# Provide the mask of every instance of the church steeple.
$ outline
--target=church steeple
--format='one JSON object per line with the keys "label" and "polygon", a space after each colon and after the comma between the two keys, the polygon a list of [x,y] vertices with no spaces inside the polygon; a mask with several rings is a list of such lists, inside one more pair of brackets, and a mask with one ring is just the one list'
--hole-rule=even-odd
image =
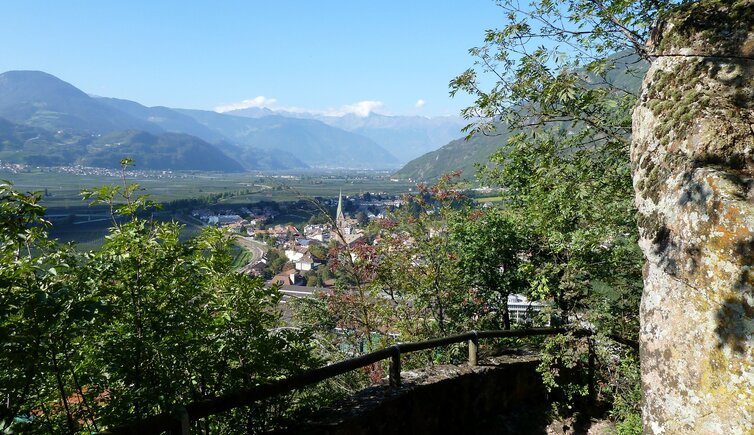
{"label": "church steeple", "polygon": [[336,214],[335,219],[337,224],[345,220],[342,209],[342,189],[339,194],[339,196]]}

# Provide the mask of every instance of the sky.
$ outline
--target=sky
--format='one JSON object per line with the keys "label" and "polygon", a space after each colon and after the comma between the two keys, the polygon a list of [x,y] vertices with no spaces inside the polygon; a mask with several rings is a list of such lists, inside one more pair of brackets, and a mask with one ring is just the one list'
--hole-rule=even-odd
{"label": "sky", "polygon": [[449,97],[448,82],[474,63],[467,49],[481,45],[486,29],[499,27],[504,13],[490,0],[340,0],[195,1],[185,0],[71,1],[4,0],[0,28],[0,70],[40,70],[54,75],[91,94],[132,100],[147,105],[223,111],[242,107],[259,106],[282,110],[307,111],[336,115],[347,113],[437,116],[456,115],[473,100],[468,96]]}

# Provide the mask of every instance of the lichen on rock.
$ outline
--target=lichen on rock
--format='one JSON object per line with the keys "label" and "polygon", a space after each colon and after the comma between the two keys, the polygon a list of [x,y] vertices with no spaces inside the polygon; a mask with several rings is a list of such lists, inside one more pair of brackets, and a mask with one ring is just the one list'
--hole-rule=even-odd
{"label": "lichen on rock", "polygon": [[647,259],[641,310],[641,353],[644,427],[646,433],[754,433],[754,239],[754,1],[699,1],[672,13],[659,24],[648,47],[653,60],[643,84],[642,94],[633,116],[633,141],[631,153],[641,247]]}

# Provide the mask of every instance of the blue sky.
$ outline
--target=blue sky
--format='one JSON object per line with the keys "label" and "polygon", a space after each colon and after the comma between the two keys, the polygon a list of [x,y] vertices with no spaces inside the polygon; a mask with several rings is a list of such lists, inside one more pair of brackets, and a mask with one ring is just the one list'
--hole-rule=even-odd
{"label": "blue sky", "polygon": [[63,1],[5,0],[0,21],[0,70],[32,69],[49,72],[91,94],[129,99],[148,105],[203,109],[239,106],[240,101],[283,109],[310,110],[333,114],[371,110],[389,114],[417,114],[429,116],[455,114],[472,101],[467,96],[448,97],[448,81],[473,64],[467,50],[482,43],[484,29],[497,27],[504,17],[492,0],[314,1],[167,1],[163,0],[93,1]]}

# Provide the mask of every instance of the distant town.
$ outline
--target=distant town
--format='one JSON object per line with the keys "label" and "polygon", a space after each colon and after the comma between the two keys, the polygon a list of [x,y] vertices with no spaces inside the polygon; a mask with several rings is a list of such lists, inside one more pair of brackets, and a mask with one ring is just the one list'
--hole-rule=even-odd
{"label": "distant town", "polygon": [[[277,285],[282,294],[283,312],[287,311],[285,305],[293,299],[312,297],[338,286],[334,270],[329,263],[331,247],[339,246],[353,247],[358,244],[377,245],[381,239],[369,230],[369,224],[376,220],[389,217],[391,211],[404,205],[404,201],[401,196],[367,192],[360,195],[347,196],[342,194],[337,198],[320,198],[316,200],[287,203],[264,203],[220,210],[205,208],[192,210],[190,214],[204,224],[227,229],[236,236],[236,243],[251,254],[249,260],[239,267],[239,271],[247,275],[264,279],[267,285]],[[511,294],[508,298],[508,305],[513,321],[524,322],[544,308],[545,304],[531,300],[520,294]],[[314,214],[307,223],[298,227],[290,223],[269,224],[281,214],[308,208],[319,208],[319,214]],[[475,194],[490,194],[490,188],[473,189]],[[335,207],[334,217],[328,213]],[[481,203],[482,208],[492,203]]]}
{"label": "distant town", "polygon": [[[327,273],[318,272],[320,267],[327,264],[327,248],[332,244],[374,243],[367,235],[365,228],[373,220],[386,217],[389,209],[401,207],[403,200],[397,195],[368,192],[360,195],[348,196],[290,203],[263,203],[216,211],[206,208],[192,210],[191,215],[205,224],[225,228],[236,234],[239,244],[255,253],[249,262],[241,268],[242,273],[266,278],[270,284],[279,284],[285,286],[302,285],[325,288],[333,287],[336,281]],[[292,224],[270,224],[280,213],[288,213],[315,208],[315,213],[304,226],[297,227]],[[335,217],[329,216],[328,210],[335,206]]]}

